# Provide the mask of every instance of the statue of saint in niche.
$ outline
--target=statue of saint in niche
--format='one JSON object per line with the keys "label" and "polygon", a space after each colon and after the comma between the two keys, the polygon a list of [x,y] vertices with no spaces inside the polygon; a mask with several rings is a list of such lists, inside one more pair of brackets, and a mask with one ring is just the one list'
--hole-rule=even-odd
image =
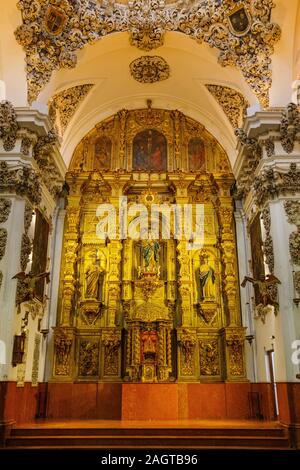
{"label": "statue of saint in niche", "polygon": [[149,239],[151,240],[147,240],[143,241],[142,248],[142,253],[144,261],[144,265],[147,270],[152,270],[150,269],[158,268],[159,258],[160,245],[159,245],[158,241]]}
{"label": "statue of saint in niche", "polygon": [[155,358],[158,338],[157,337],[157,332],[152,330],[148,328],[147,330],[141,333],[142,356],[142,361],[146,359]]}
{"label": "statue of saint in niche", "polygon": [[99,261],[96,260],[95,264],[91,264],[88,268],[85,274],[86,284],[86,293],[85,291],[86,298],[91,298],[100,301],[102,300],[102,293],[104,276],[105,270],[99,265]]}
{"label": "statue of saint in niche", "polygon": [[199,301],[211,300],[215,300],[215,273],[213,268],[209,264],[209,258],[207,254],[202,254],[200,257],[200,267],[198,273],[199,298]]}

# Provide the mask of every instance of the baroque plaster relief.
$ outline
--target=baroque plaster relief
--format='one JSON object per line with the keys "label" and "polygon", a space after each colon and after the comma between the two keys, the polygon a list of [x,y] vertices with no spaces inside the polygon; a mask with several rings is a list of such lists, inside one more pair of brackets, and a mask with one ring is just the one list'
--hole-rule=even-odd
{"label": "baroque plaster relief", "polygon": [[249,104],[242,94],[235,90],[229,87],[218,85],[211,84],[207,84],[206,87],[214,97],[223,109],[233,128],[237,128],[241,125],[246,109],[249,105]]}
{"label": "baroque plaster relief", "polygon": [[130,43],[142,50],[149,51],[163,45],[165,33],[171,31],[182,32],[200,43],[205,42],[219,51],[218,61],[223,66],[237,66],[263,107],[268,107],[268,93],[272,80],[272,74],[270,65],[275,43],[279,40],[281,32],[278,25],[271,22],[270,17],[275,3],[271,0],[218,1],[212,0],[202,0],[190,2],[177,1],[170,4],[164,0],[133,0],[125,4],[109,1],[95,3],[91,0],[24,0],[19,0],[18,7],[22,13],[23,24],[15,31],[16,39],[26,52],[26,60],[29,104],[35,100],[42,89],[49,81],[54,70],[75,67],[77,62],[76,53],[87,44],[91,44],[109,34],[116,32],[128,32],[130,36]]}

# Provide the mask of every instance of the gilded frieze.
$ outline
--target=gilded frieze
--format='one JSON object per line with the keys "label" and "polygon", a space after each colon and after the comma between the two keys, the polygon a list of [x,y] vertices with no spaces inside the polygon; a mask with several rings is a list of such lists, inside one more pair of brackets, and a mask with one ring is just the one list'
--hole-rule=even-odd
{"label": "gilded frieze", "polygon": [[110,330],[112,331],[106,330],[103,334],[102,338],[102,342],[104,349],[104,376],[118,376],[119,370],[119,363],[121,340],[120,331]]}
{"label": "gilded frieze", "polygon": [[69,331],[62,329],[57,328],[55,332],[54,343],[54,375],[59,377],[62,376],[69,376],[72,372],[73,363],[71,361],[71,355],[73,343],[73,336]]}
{"label": "gilded frieze", "polygon": [[195,364],[194,355],[197,341],[196,334],[195,330],[184,329],[180,333],[178,339],[178,343],[181,349],[181,353],[180,357],[181,359],[180,372],[182,376],[193,376],[195,373]]}
{"label": "gilded frieze", "polygon": [[218,339],[214,338],[209,339],[200,339],[199,346],[200,344],[200,372],[201,376],[216,376],[220,375],[220,361],[219,344]]}
{"label": "gilded frieze", "polygon": [[79,377],[93,377],[98,376],[99,372],[99,341],[91,340],[81,340],[79,347],[79,369],[78,373]]}

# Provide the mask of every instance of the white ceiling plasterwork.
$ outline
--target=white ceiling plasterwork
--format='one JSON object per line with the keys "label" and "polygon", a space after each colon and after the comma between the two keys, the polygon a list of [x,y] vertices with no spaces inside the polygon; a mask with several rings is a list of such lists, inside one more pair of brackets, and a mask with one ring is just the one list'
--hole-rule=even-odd
{"label": "white ceiling plasterwork", "polygon": [[93,88],[94,84],[84,84],[82,85],[77,85],[62,91],[53,96],[48,104],[49,106],[49,115],[52,122],[55,126],[56,130],[59,135],[63,135],[68,125],[78,108],[80,104],[85,98],[92,88]]}
{"label": "white ceiling plasterwork", "polygon": [[200,43],[205,42],[219,51],[218,62],[224,66],[232,65],[239,69],[263,107],[268,106],[268,94],[272,80],[270,64],[274,45],[280,36],[280,27],[271,21],[271,13],[275,3],[271,0],[203,0],[170,2],[163,0],[136,0],[121,3],[110,1],[82,0],[19,0],[18,6],[22,13],[23,24],[17,28],[15,34],[18,42],[25,48],[29,102],[33,102],[50,79],[53,71],[63,68],[72,68],[76,66],[77,58],[76,53],[87,44],[91,44],[109,34],[117,32],[128,32],[131,44],[143,50],[152,50],[163,44],[165,33],[174,31],[183,33]]}
{"label": "white ceiling plasterwork", "polygon": [[249,105],[249,103],[241,93],[229,87],[215,84],[206,84],[206,87],[209,91],[214,97],[218,103],[222,108],[230,122],[233,128],[237,128],[242,125],[243,119],[246,113],[246,110]]}

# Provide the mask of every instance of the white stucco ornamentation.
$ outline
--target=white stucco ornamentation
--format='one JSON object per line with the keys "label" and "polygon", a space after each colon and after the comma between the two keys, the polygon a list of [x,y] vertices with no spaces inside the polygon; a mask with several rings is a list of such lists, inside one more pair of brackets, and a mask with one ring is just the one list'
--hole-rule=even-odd
{"label": "white stucco ornamentation", "polygon": [[16,142],[18,130],[19,126],[18,125],[15,111],[11,103],[5,100],[0,102],[0,138],[3,142],[3,147],[6,152],[11,151],[14,147]]}
{"label": "white stucco ornamentation", "polygon": [[74,115],[80,104],[86,97],[94,85],[92,84],[83,84],[64,90],[53,97],[49,103],[49,114],[53,123],[59,128],[61,134],[63,135],[70,121]]}
{"label": "white stucco ornamentation", "polygon": [[170,74],[170,70],[169,66],[165,60],[161,57],[157,56],[143,56],[134,60],[130,65],[130,72],[132,77],[139,82],[144,83],[153,83],[165,80],[169,78]]}
{"label": "white stucco ornamentation", "polygon": [[274,255],[273,240],[271,234],[271,216],[269,207],[267,204],[267,207],[263,210],[262,215],[263,222],[265,230],[264,249],[264,253],[265,257],[270,273],[274,273],[274,263],[275,265]]}
{"label": "white stucco ornamentation", "polygon": [[281,143],[283,148],[285,152],[289,154],[293,152],[296,139],[298,133],[300,133],[300,114],[297,107],[294,103],[290,103],[287,107],[283,113],[280,130],[281,136]]}
{"label": "white stucco ornamentation", "polygon": [[245,79],[264,107],[268,106],[269,99],[268,94],[272,82],[270,64],[274,45],[280,38],[280,27],[269,20],[274,4],[272,0],[245,0],[237,5],[236,1],[232,0],[225,2],[210,0],[200,0],[192,2],[179,1],[171,3],[161,0],[131,0],[126,5],[107,1],[97,3],[91,0],[78,0],[74,2],[67,0],[20,0],[18,6],[22,13],[23,23],[15,32],[16,39],[23,47],[26,53],[28,92],[28,99],[30,103],[36,99],[40,91],[50,79],[53,71],[62,68],[74,68],[77,61],[76,52],[87,44],[91,44],[106,35],[116,32],[129,32],[131,44],[143,50],[151,50],[163,45],[165,32],[174,31],[184,33],[200,43],[204,42],[219,50],[218,62],[224,66],[235,66],[242,72]]}
{"label": "white stucco ornamentation", "polygon": [[[284,202],[284,206],[287,217],[289,223],[297,226],[297,230],[291,233],[289,239],[289,246],[291,259],[294,265],[300,266],[300,202],[297,200],[289,200]],[[299,284],[299,273],[296,273],[295,278],[295,284]]]}
{"label": "white stucco ornamentation", "polygon": [[12,203],[11,200],[4,198],[0,198],[0,223],[4,223],[7,221],[11,211],[11,207]]}
{"label": "white stucco ornamentation", "polygon": [[8,166],[6,162],[1,162],[0,169],[0,192],[10,193],[14,193],[21,196],[25,196],[29,199],[32,204],[39,204],[41,200],[41,189],[40,182],[38,176],[36,172],[30,168],[24,166],[18,169]]}
{"label": "white stucco ornamentation", "polygon": [[211,84],[207,84],[206,87],[214,97],[223,109],[233,128],[238,128],[242,123],[244,115],[249,104],[241,93],[229,87],[218,85]]}

